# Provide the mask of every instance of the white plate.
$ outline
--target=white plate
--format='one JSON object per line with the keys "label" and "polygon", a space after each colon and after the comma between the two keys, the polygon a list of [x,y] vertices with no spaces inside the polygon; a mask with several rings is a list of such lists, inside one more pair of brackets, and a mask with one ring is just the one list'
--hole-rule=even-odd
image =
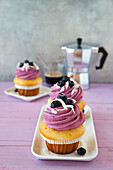
{"label": "white plate", "polygon": [[15,89],[15,87],[12,87],[5,90],[4,93],[11,96],[22,99],[23,100],[28,101],[29,102],[37,99],[44,96],[48,95],[50,92],[50,88],[44,86],[40,86],[39,94],[34,96],[27,96],[29,97],[25,96],[19,95],[19,93],[14,91]]}
{"label": "white plate", "polygon": [[85,106],[85,113],[86,119],[85,123],[86,131],[82,138],[81,142],[80,140],[80,145],[86,149],[86,154],[83,156],[78,155],[76,151],[72,153],[68,154],[63,154],[65,155],[60,154],[56,154],[49,151],[46,146],[44,140],[41,138],[39,130],[39,125],[43,118],[42,117],[44,111],[47,106],[46,104],[45,106],[43,106],[37,123],[35,131],[34,136],[32,143],[31,150],[32,154],[36,156],[38,159],[47,160],[68,160],[85,161],[89,161],[93,159],[97,156],[98,152],[98,148],[97,143],[95,132],[93,121],[92,114],[91,110],[89,106]]}

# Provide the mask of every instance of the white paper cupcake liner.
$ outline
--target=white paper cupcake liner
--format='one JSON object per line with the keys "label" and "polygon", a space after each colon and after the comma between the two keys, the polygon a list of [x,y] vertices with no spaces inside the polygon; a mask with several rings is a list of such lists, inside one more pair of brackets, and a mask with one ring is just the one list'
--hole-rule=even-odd
{"label": "white paper cupcake liner", "polygon": [[59,141],[61,140],[57,141],[48,139],[41,134],[40,134],[42,138],[50,144],[72,144],[78,142],[81,138],[81,137],[76,139],[70,140],[63,140]]}
{"label": "white paper cupcake liner", "polygon": [[20,89],[27,89],[25,90],[30,89],[28,90],[32,89],[30,90],[38,88],[42,85],[40,84],[33,86],[22,86],[15,84],[15,88]]}

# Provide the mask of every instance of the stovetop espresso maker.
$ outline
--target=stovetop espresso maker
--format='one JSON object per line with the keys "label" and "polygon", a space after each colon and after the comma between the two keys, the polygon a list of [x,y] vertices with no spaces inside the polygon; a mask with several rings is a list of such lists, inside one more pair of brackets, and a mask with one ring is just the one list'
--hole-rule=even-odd
{"label": "stovetop espresso maker", "polygon": [[102,53],[102,56],[100,60],[100,65],[95,67],[97,69],[95,70],[102,69],[106,60],[108,54],[104,47],[94,46],[83,43],[82,42],[82,38],[77,38],[77,42],[75,45],[75,43],[64,46],[61,47],[61,48],[65,53],[67,59],[68,71],[67,75],[72,78],[76,81],[81,85],[83,89],[88,89],[89,87],[89,68],[92,55],[95,53],[97,54]]}

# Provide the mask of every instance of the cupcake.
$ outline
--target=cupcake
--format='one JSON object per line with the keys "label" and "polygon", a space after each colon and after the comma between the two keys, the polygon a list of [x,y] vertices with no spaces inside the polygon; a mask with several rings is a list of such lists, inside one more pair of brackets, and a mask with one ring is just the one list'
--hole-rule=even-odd
{"label": "cupcake", "polygon": [[45,141],[47,148],[51,151],[58,154],[67,154],[75,151],[76,150],[77,150],[81,136],[85,133],[85,124],[84,126],[85,117],[84,113],[80,110],[74,99],[67,98],[66,94],[65,97],[62,98],[62,96],[52,101],[51,106],[48,106],[44,112],[43,119],[43,121],[41,122],[39,127],[40,133],[42,137]]}
{"label": "cupcake", "polygon": [[35,63],[31,62],[30,62],[27,60],[26,60],[22,63],[18,63],[16,71],[16,77],[14,79],[15,87],[20,95],[27,96],[33,96],[38,94],[39,93],[39,89],[42,82],[42,78],[40,77],[40,73],[39,68]]}
{"label": "cupcake", "polygon": [[85,101],[83,99],[83,91],[80,85],[78,84],[77,83],[77,82],[72,79],[70,79],[70,78],[66,76],[62,78],[62,80],[57,83],[53,86],[51,88],[50,98],[48,100],[48,104],[50,105],[53,99],[54,100],[59,94],[64,93],[66,95],[67,95],[68,98],[72,98],[72,99],[76,100],[77,105],[79,106],[80,110],[84,110],[83,109],[85,106]]}

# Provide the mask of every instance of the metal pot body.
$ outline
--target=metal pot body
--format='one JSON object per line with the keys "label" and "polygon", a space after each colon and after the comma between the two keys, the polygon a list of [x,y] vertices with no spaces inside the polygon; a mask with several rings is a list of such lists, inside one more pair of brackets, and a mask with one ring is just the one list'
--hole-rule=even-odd
{"label": "metal pot body", "polygon": [[[100,66],[97,66],[94,68],[98,69],[102,69],[105,62],[106,58],[108,54],[104,48],[105,47],[93,46],[85,44],[84,43],[81,48],[81,45],[82,44],[69,44],[71,45],[63,46],[60,48],[63,50],[66,57],[67,63],[68,68],[67,75],[72,78],[76,81],[81,85],[83,89],[88,89],[89,87],[89,69],[91,58],[95,52],[97,55],[95,56],[98,56],[99,53],[102,53],[102,56],[100,62]],[[76,47],[78,46],[79,48]]]}

